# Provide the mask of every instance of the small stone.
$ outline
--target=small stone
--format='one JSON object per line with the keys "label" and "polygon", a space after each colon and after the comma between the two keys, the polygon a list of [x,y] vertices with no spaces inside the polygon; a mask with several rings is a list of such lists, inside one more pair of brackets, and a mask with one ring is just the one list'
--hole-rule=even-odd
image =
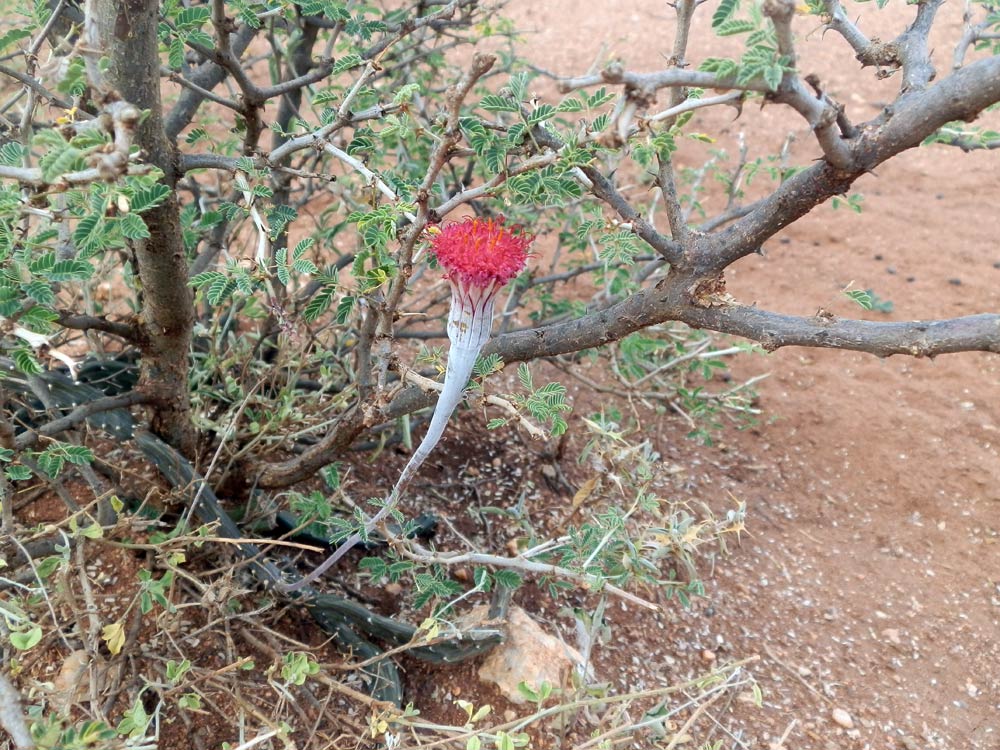
{"label": "small stone", "polygon": [[[528,701],[518,687],[523,681],[536,691],[544,681],[557,688],[567,685],[571,672],[584,662],[578,651],[555,637],[547,633],[521,608],[513,606],[508,616],[508,636],[505,642],[491,651],[478,670],[479,680],[495,684],[501,693],[512,703],[522,704]],[[473,609],[467,616],[476,618],[485,617],[486,607]]]}
{"label": "small stone", "polygon": [[950,278],[949,280],[948,278],[948,283],[955,286],[959,286],[963,284],[960,278]]}
{"label": "small stone", "polygon": [[882,635],[886,637],[887,640],[893,644],[897,645],[901,644],[900,633],[899,629],[890,628],[882,631]]}
{"label": "small stone", "polygon": [[458,567],[453,572],[453,576],[458,580],[464,582],[470,581],[472,577],[470,572],[468,568],[462,567]]}
{"label": "small stone", "polygon": [[997,261],[993,263],[993,267],[997,269],[1000,269],[1000,261]]}
{"label": "small stone", "polygon": [[516,712],[512,709],[507,708],[504,712],[503,716],[505,721],[508,722],[515,720],[517,716]]}
{"label": "small stone", "polygon": [[384,592],[389,595],[394,597],[398,597],[402,593],[403,589],[399,583],[395,582],[390,582],[383,587]]}
{"label": "small stone", "polygon": [[853,720],[848,712],[840,708],[834,708],[831,714],[832,721],[838,725],[846,729],[852,729],[854,725]]}
{"label": "small stone", "polygon": [[889,266],[886,268],[886,272],[890,275],[894,275],[897,273],[897,269],[893,266]]}
{"label": "small stone", "polygon": [[714,651],[707,649],[702,650],[700,655],[702,660],[708,663],[711,663],[715,661],[717,657]]}

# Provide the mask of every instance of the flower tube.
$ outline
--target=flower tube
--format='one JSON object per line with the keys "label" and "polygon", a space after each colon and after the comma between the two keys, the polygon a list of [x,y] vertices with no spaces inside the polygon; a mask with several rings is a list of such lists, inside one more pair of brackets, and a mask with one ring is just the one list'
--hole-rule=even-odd
{"label": "flower tube", "polygon": [[383,506],[365,525],[362,533],[353,534],[323,563],[288,591],[306,584],[319,577],[373,530],[396,506],[403,491],[442,437],[450,416],[461,401],[479,354],[491,334],[495,299],[500,290],[524,268],[533,236],[524,232],[519,226],[507,227],[502,217],[495,219],[469,219],[446,226],[432,238],[431,251],[444,270],[451,287],[451,305],[447,329],[450,347],[444,382],[426,434],[411,456]]}

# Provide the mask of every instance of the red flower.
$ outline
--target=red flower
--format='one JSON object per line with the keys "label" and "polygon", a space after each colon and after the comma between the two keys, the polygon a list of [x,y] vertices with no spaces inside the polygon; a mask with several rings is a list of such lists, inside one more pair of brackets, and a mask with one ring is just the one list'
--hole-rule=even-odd
{"label": "red flower", "polygon": [[504,227],[504,217],[494,219],[468,218],[463,221],[445,225],[432,241],[431,250],[447,273],[447,278],[460,282],[464,286],[488,287],[494,283],[498,289],[519,274],[526,264],[528,247],[534,239],[533,235],[525,233],[520,226]]}

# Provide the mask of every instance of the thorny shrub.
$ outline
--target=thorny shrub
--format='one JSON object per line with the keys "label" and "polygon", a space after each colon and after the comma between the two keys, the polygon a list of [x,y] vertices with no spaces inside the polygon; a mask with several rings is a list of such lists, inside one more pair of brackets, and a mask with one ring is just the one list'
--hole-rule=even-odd
{"label": "thorny shrub", "polygon": [[[348,503],[338,468],[353,446],[376,451],[398,441],[408,450],[447,367],[442,346],[450,288],[430,248],[441,226],[468,216],[520,226],[536,237],[531,263],[496,298],[495,333],[473,365],[467,396],[486,411],[485,428],[552,440],[575,430],[585,479],[573,497],[586,519],[554,538],[539,538],[510,497],[504,512],[526,532],[516,555],[476,549],[445,553],[402,538],[419,530],[379,497],[370,501],[403,526],[381,527],[396,543],[361,566],[376,582],[406,582],[427,620],[410,634],[422,644],[443,639],[456,603],[520,585],[527,574],[554,590],[584,586],[600,599],[660,588],[683,603],[702,592],[695,561],[743,527],[743,506],[716,513],[675,506],[656,492],[657,455],[611,404],[603,414],[571,417],[567,382],[682,418],[685,432],[706,442],[728,419],[743,425],[757,416],[752,383],[730,383],[725,359],[758,346],[720,341],[705,329],[741,336],[771,349],[794,344],[915,355],[1000,349],[996,314],[914,323],[778,315],[727,294],[724,271],[820,204],[863,210],[852,183],[903,150],[924,143],[974,150],[996,148],[1000,135],[973,120],[1000,101],[1000,14],[993,2],[971,1],[951,58],[943,65],[927,42],[941,1],[913,3],[906,27],[889,43],[870,38],[838,0],[677,2],[672,45],[663,70],[638,74],[616,59],[595,74],[559,78],[519,59],[514,26],[477,0],[440,0],[383,7],[330,0],[130,3],[0,1],[6,27],[0,34],[0,370],[0,439],[5,658],[14,678],[47,649],[59,654],[65,672],[85,653],[91,694],[59,699],[79,710],[64,716],[45,685],[30,694],[33,741],[41,747],[143,746],[154,742],[163,714],[230,713],[216,703],[219,674],[247,673],[281,705],[247,747],[308,731],[294,696],[322,671],[308,651],[288,646],[267,670],[232,649],[215,628],[236,616],[262,630],[244,634],[262,651],[280,599],[228,565],[218,573],[204,553],[223,520],[215,489],[249,534],[269,532],[289,509],[294,530],[324,544],[373,531],[365,502]],[[465,727],[427,727],[409,710],[372,711],[370,733],[390,744],[404,731],[502,748],[521,746],[539,718],[636,698],[592,693],[585,671],[557,709],[543,708],[554,687],[525,687],[540,709],[526,720],[483,728],[487,710],[469,705]],[[897,99],[869,122],[858,123],[796,53],[799,25],[823,26],[850,46],[859,65],[901,80]],[[757,154],[743,136],[717,141],[715,109],[742,111],[750,102],[795,112],[815,138],[814,153]],[[203,604],[202,631],[225,647],[229,662],[212,666],[183,651],[136,661],[136,680],[106,676],[148,628],[168,640],[197,600]],[[120,568],[132,587],[106,611],[98,607],[87,566],[97,549],[145,556],[145,566]],[[152,429],[145,453],[184,502],[137,491],[128,457],[137,418]],[[691,701],[671,703],[667,689],[640,722],[598,719],[589,746],[663,727]],[[704,696],[751,685],[739,665],[684,688]],[[66,514],[45,523],[18,514],[43,492],[64,502]],[[20,745],[26,744],[12,690],[2,681],[0,714]],[[719,54],[688,61],[688,32],[712,30]],[[894,308],[870,290],[844,290],[849,299],[881,314]],[[326,623],[337,628],[373,618],[354,602]],[[460,584],[449,572],[456,563],[474,567],[470,584]]]}

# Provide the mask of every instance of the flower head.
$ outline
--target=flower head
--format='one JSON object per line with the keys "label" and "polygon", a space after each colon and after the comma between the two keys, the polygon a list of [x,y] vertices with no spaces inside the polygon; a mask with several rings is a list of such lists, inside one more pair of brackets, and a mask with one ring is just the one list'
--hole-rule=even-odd
{"label": "flower head", "polygon": [[431,250],[447,273],[447,278],[460,283],[464,286],[487,287],[492,286],[501,287],[517,275],[524,268],[528,255],[527,250],[534,238],[519,226],[505,227],[503,216],[495,219],[470,218],[444,226],[432,239]]}

